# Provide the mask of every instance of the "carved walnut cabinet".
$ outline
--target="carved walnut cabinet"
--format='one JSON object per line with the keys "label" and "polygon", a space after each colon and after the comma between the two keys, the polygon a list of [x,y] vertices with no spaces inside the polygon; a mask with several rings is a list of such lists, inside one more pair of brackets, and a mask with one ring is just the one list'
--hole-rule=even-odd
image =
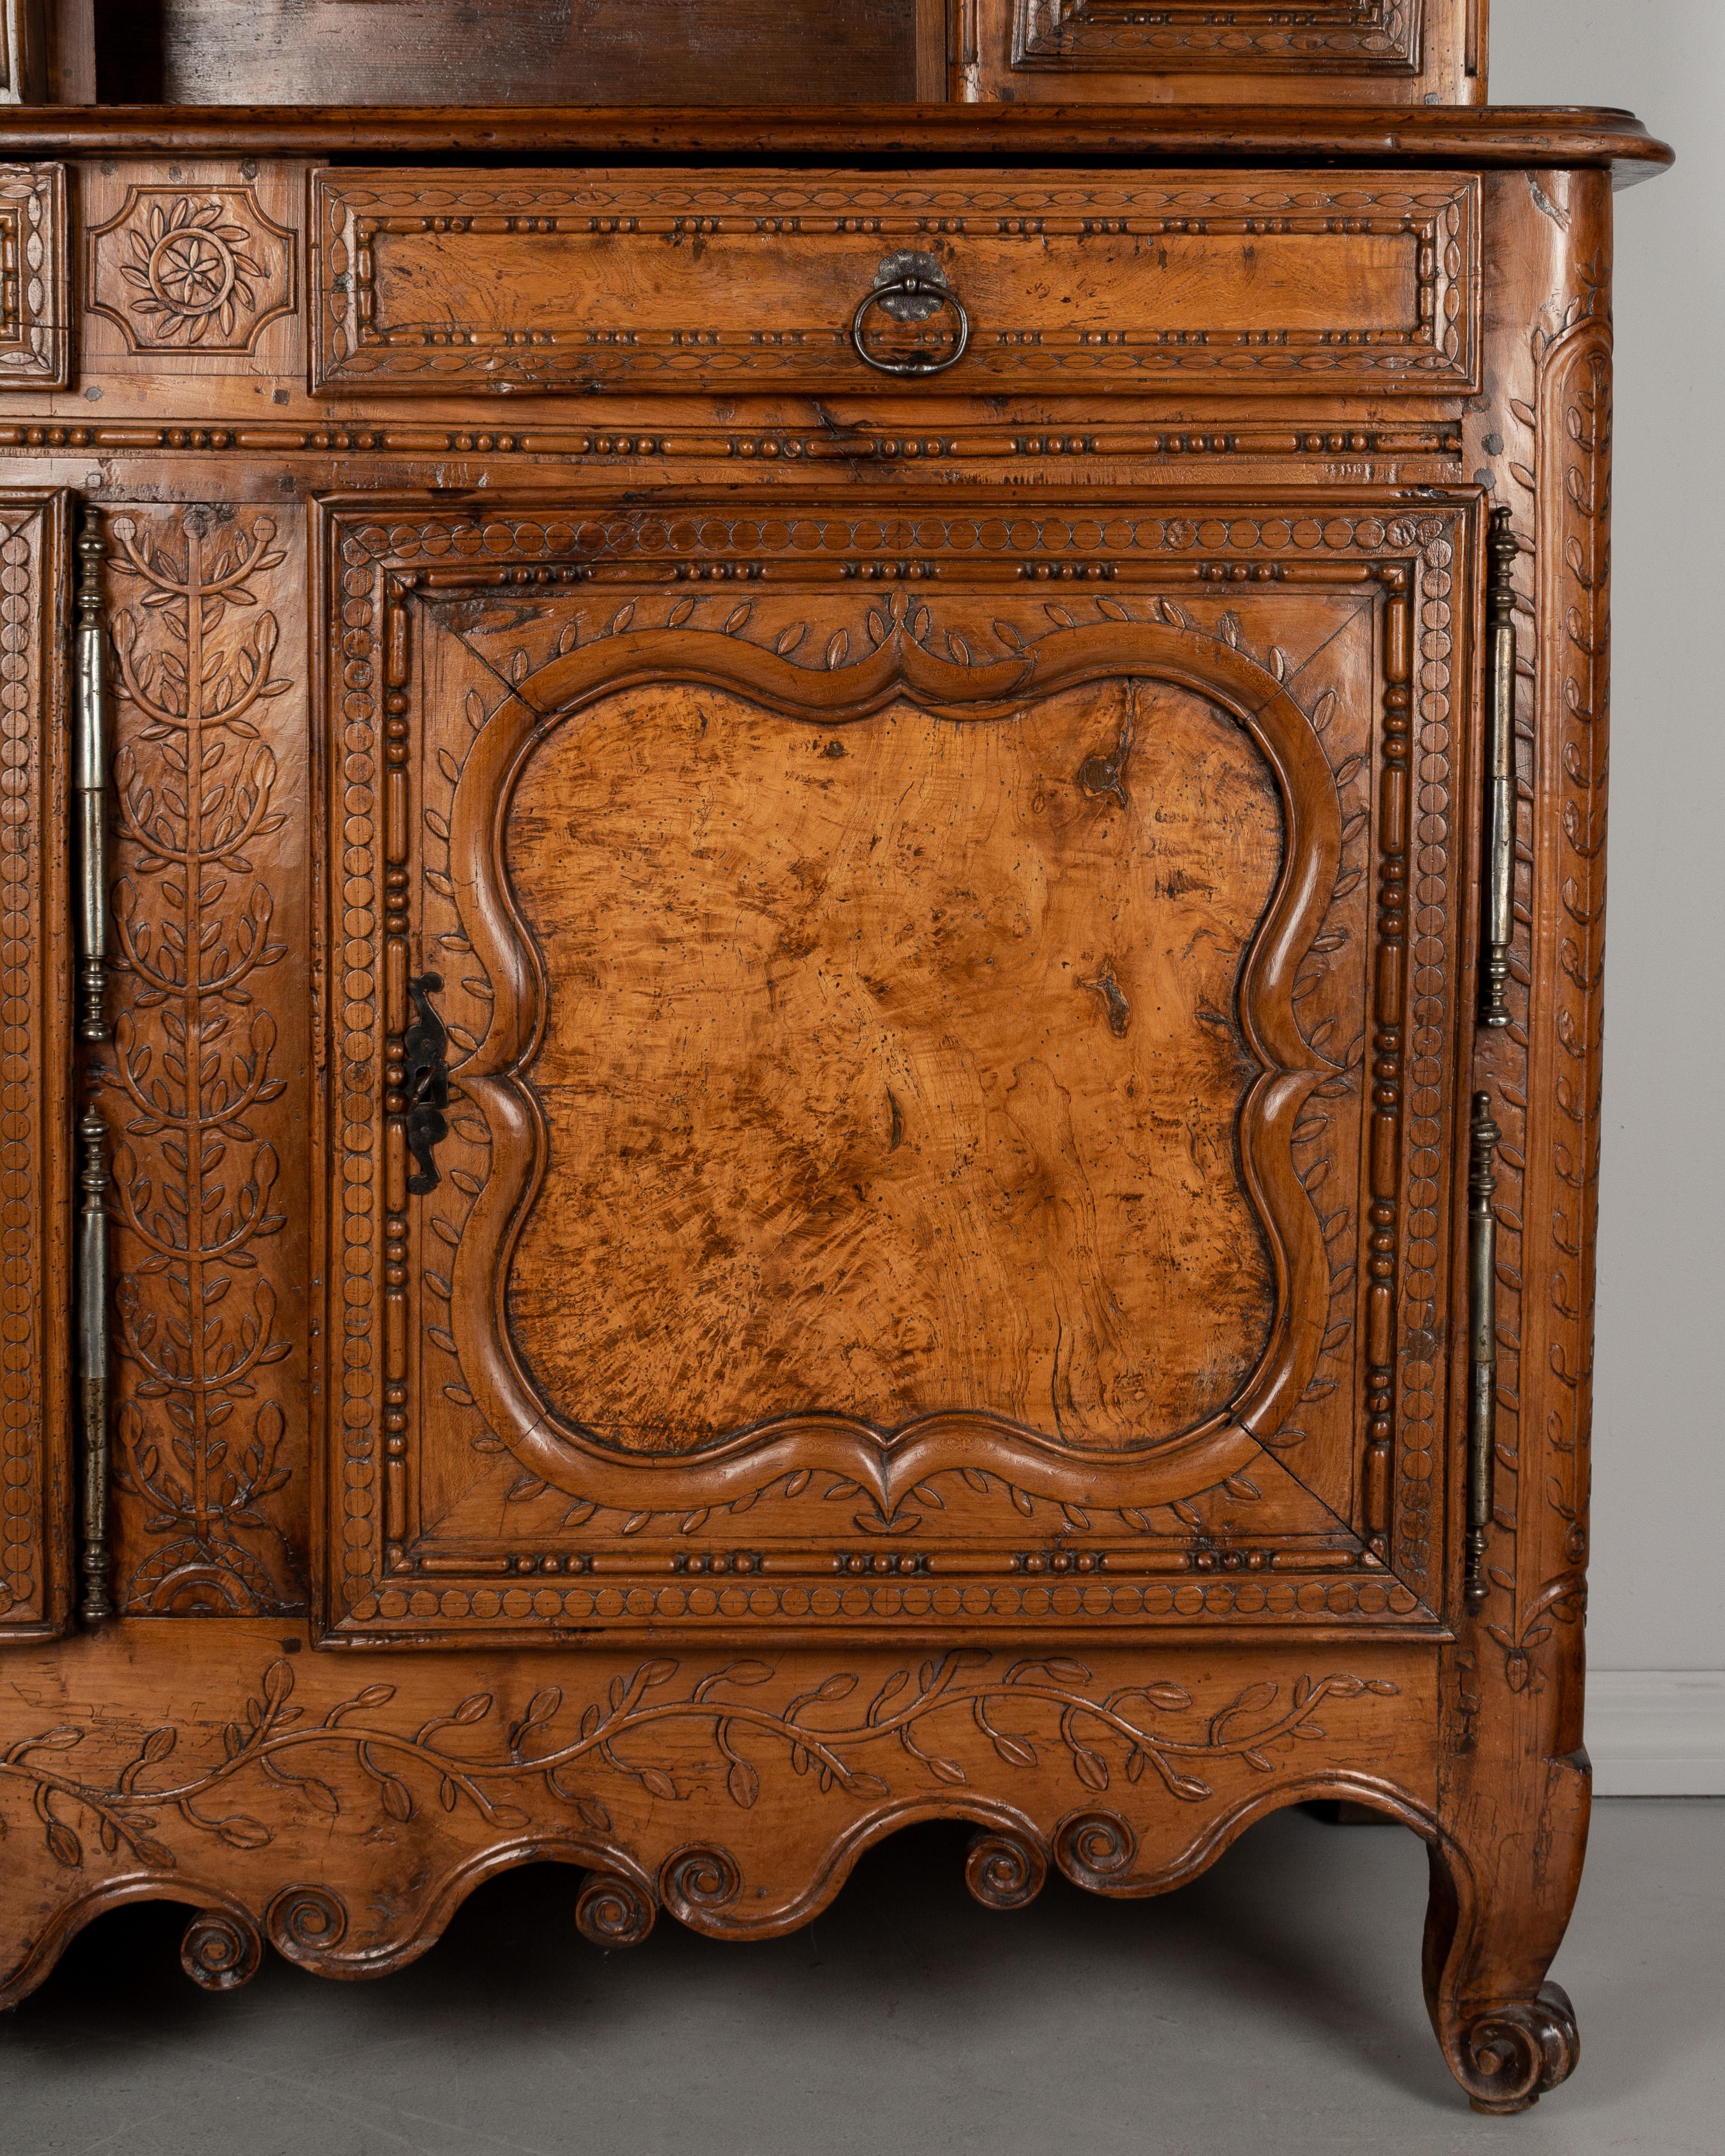
{"label": "carved walnut cabinet", "polygon": [[[733,1938],[806,1922],[872,1840],[932,1815],[972,1820],[971,1887],[1006,1910],[1058,1868],[1101,1894],[1151,1895],[1191,1877],[1267,1810],[1318,1798],[1375,1807],[1430,1845],[1425,1987],[1445,2057],[1480,2108],[1519,2110],[1571,2070],[1575,2022],[1547,1974],[1574,1897],[1589,1814],[1581,1707],[1608,721],[1611,188],[1668,158],[1626,116],[1485,106],[1483,6],[1384,0],[1289,10],[970,0],[839,8],[829,105],[626,109],[616,55],[541,54],[507,6],[490,60],[588,102],[557,108],[193,107],[185,87],[261,93],[195,4],[153,58],[49,10],[44,95],[0,121],[0,1998],[22,1997],[92,1914],[139,1896],[187,1905],[186,1969],[224,1989],[275,1949],[330,1975],[380,1974],[425,1950],[477,1881],[535,1858],[576,1866],[580,1928],[617,1945],[673,1917]],[[311,7],[275,29],[278,95],[363,95],[363,60]],[[757,75],[823,11],[757,8]],[[157,107],[88,101],[142,78]]]}

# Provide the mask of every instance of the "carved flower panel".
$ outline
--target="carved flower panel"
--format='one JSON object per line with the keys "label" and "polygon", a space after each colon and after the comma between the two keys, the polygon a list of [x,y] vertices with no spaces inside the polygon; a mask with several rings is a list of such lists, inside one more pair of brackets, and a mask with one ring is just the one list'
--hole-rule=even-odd
{"label": "carved flower panel", "polygon": [[249,187],[146,186],[130,187],[119,213],[90,233],[89,283],[90,310],[116,321],[134,353],[173,351],[249,353],[267,323],[295,310],[297,290],[296,234],[275,223]]}

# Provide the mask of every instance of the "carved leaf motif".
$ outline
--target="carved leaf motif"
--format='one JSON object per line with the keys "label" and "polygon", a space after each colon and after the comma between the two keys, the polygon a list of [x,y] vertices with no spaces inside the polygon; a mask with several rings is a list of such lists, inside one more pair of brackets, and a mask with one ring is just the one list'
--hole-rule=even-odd
{"label": "carved leaf motif", "polygon": [[[274,1286],[256,1276],[245,1304],[231,1296],[235,1274],[258,1273],[258,1242],[280,1231],[287,1216],[272,1200],[280,1162],[259,1116],[285,1093],[273,1070],[275,1022],[252,1002],[259,976],[286,956],[287,942],[272,933],[273,894],[252,879],[250,846],[282,824],[273,803],[277,761],[251,716],[293,685],[274,670],[280,627],[254,587],[284,559],[269,518],[213,528],[202,511],[188,511],[166,542],[123,516],[112,520],[116,574],[142,587],[141,606],[118,611],[111,625],[120,701],[141,720],[115,764],[123,875],[116,891],[117,971],[132,990],[116,1028],[115,1057],[97,1081],[127,1120],[128,1142],[116,1148],[113,1193],[123,1268],[115,1289],[124,1382],[116,1481],[144,1502],[143,1531],[169,1543],[136,1566],[124,1597],[141,1607],[158,1576],[185,1565],[221,1584],[215,1607],[251,1614],[300,1606],[297,1582],[279,1586],[260,1551],[276,1553],[261,1504],[287,1481],[275,1458],[286,1421],[275,1399],[258,1402],[244,1440],[235,1435],[238,1404],[256,1397],[258,1374],[286,1358],[292,1343],[276,1334]],[[218,206],[187,201],[182,216],[158,204],[161,238],[224,239]],[[159,1401],[170,1440],[144,1407]],[[229,1017],[252,1007],[242,1033]],[[249,619],[228,634],[233,610]]]}
{"label": "carved leaf motif", "polygon": [[[329,1710],[320,1722],[301,1722],[289,1702],[292,1673],[279,1662],[234,1723],[218,1762],[180,1773],[160,1794],[136,1788],[136,1772],[110,1789],[80,1783],[45,1760],[81,1744],[86,1732],[70,1725],[10,1748],[3,1788],[27,1784],[55,1862],[81,1865],[84,1844],[69,1815],[85,1812],[110,1854],[126,1845],[142,1864],[171,1870],[175,1856],[151,1834],[154,1808],[172,1808],[188,1830],[249,1850],[269,1842],[272,1828],[244,1811],[213,1812],[208,1797],[251,1769],[331,1816],[341,1801],[327,1776],[351,1768],[384,1819],[406,1825],[416,1814],[415,1779],[447,1812],[470,1804],[489,1825],[509,1831],[531,1824],[532,1814],[499,1798],[501,1786],[536,1787],[595,1831],[610,1830],[605,1807],[564,1778],[576,1769],[608,1771],[669,1804],[684,1794],[655,1751],[668,1736],[675,1759],[691,1724],[712,1732],[726,1764],[726,1793],[741,1809],[753,1807],[763,1789],[764,1746],[793,1772],[863,1804],[890,1797],[888,1784],[855,1763],[860,1747],[895,1743],[919,1773],[949,1787],[967,1783],[961,1763],[919,1738],[951,1714],[973,1718],[1005,1765],[1027,1770],[1038,1765],[1038,1749],[1028,1736],[994,1723],[989,1708],[1010,1702],[1016,1717],[1054,1716],[1076,1782],[1095,1793],[1108,1788],[1113,1773],[1104,1748],[1115,1747],[1133,1782],[1151,1768],[1178,1801],[1199,1802],[1212,1792],[1189,1763],[1233,1761],[1260,1774],[1273,1766],[1269,1754],[1317,1730],[1312,1712],[1323,1700],[1395,1694],[1394,1683],[1339,1674],[1296,1681],[1291,1706],[1275,1715],[1276,1686],[1249,1686],[1207,1722],[1188,1721],[1194,1702],[1183,1687],[1162,1682],[1092,1698],[1083,1666],[1065,1659],[1021,1662],[991,1677],[991,1656],[959,1650],[924,1664],[914,1686],[908,1671],[894,1672],[862,1713],[833,1714],[860,1689],[854,1672],[834,1672],[782,1707],[735,1697],[775,1679],[770,1666],[744,1661],[707,1671],[680,1691],[677,1662],[660,1657],[613,1678],[603,1702],[588,1701],[572,1730],[559,1686],[543,1686],[490,1746],[469,1738],[458,1753],[443,1748],[445,1730],[479,1731],[497,1712],[491,1694],[472,1693],[413,1730],[391,1727],[377,1717],[395,1697],[393,1686],[371,1685]],[[1153,1724],[1132,1712],[1139,1699],[1172,1721]],[[144,1748],[155,1766],[172,1750],[157,1734]]]}

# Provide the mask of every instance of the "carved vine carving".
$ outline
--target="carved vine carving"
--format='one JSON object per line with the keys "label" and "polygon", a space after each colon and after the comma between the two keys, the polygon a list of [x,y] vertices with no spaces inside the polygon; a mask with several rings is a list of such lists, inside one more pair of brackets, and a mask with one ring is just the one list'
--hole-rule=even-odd
{"label": "carved vine carving", "polygon": [[[275,1196],[279,1156],[257,1116],[287,1090],[272,1066],[276,1024],[254,993],[255,976],[281,961],[288,947],[272,932],[273,894],[251,876],[250,849],[287,820],[273,800],[277,762],[259,721],[292,683],[274,670],[280,626],[254,588],[285,560],[269,518],[224,526],[197,511],[182,518],[177,551],[123,516],[111,521],[118,574],[142,586],[140,605],[117,613],[112,628],[119,696],[139,720],[116,755],[116,834],[126,865],[115,888],[118,971],[132,988],[116,1024],[114,1060],[95,1074],[118,1116],[111,1206],[125,1240],[116,1294],[119,1352],[131,1374],[117,1416],[116,1484],[144,1503],[146,1533],[168,1539],[135,1568],[120,1599],[132,1611],[213,1603],[231,1614],[299,1607],[254,1543],[272,1530],[259,1506],[289,1479],[275,1461],[284,1416],[259,1380],[291,1351],[275,1330],[275,1295],[253,1247],[285,1223]],[[248,624],[236,638],[225,625],[237,609]]]}
{"label": "carved vine carving", "polygon": [[[0,1784],[28,1797],[52,1859],[64,1870],[83,1867],[91,1833],[103,1851],[165,1872],[202,1836],[244,1851],[269,1845],[277,1830],[255,1810],[260,1797],[334,1818],[361,1799],[403,1825],[428,1800],[449,1813],[469,1807],[488,1830],[526,1828],[532,1815],[511,1797],[541,1794],[598,1834],[611,1831],[611,1816],[597,1793],[608,1779],[634,1785],[660,1803],[683,1801],[694,1789],[674,1738],[699,1730],[718,1748],[729,1802],[744,1810],[757,1804],[766,1774],[786,1772],[863,1804],[891,1798],[888,1781],[858,1760],[908,1759],[913,1784],[965,1787],[969,1774],[939,1743],[938,1724],[956,1717],[976,1727],[1006,1767],[1034,1769],[1045,1751],[1092,1793],[1153,1775],[1178,1802],[1201,1804],[1215,1794],[1204,1773],[1235,1762],[1267,1776],[1281,1755],[1327,1737],[1317,1715],[1327,1702],[1399,1695],[1394,1681],[1338,1673],[1301,1677],[1289,1687],[1259,1680],[1207,1711],[1179,1684],[1151,1680],[1091,1697],[1090,1669],[1068,1659],[1017,1661],[992,1675],[993,1656],[963,1649],[888,1675],[865,1702],[857,1675],[839,1671],[776,1706],[751,1697],[776,1677],[768,1664],[740,1660],[682,1682],[675,1659],[649,1659],[574,1712],[560,1686],[543,1686],[512,1719],[483,1691],[410,1727],[377,1719],[397,1696],[394,1686],[372,1683],[311,1722],[293,1702],[294,1670],[278,1659],[223,1732],[222,1758],[172,1772],[180,1732],[171,1723],[151,1731],[109,1781],[81,1780],[64,1763],[91,1732],[71,1722],[13,1743],[0,1757]],[[217,1938],[199,1948],[200,1958],[218,1972],[232,1948]],[[483,1754],[456,1749],[466,1731],[488,1738]]]}

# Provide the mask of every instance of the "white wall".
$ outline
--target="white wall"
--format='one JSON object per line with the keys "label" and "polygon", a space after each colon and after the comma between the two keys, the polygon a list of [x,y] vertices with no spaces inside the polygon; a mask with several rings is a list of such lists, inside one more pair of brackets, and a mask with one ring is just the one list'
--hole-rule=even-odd
{"label": "white wall", "polygon": [[1589,1740],[1604,1791],[1725,1789],[1725,0],[1492,0],[1492,102],[1627,105],[1678,151],[1675,172],[1618,196],[1614,686],[1604,1159],[1599,1257],[1590,1659],[1599,1676],[1589,1702]]}

